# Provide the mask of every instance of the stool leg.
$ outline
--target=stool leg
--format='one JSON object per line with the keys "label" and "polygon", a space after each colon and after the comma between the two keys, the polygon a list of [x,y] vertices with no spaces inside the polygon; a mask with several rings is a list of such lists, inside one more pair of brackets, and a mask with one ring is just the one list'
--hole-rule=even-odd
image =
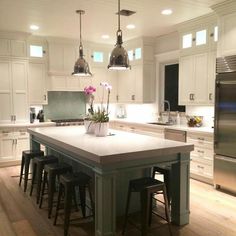
{"label": "stool leg", "polygon": [[43,197],[45,193],[45,188],[47,180],[47,172],[44,172],[43,182],[41,194],[40,199],[39,209],[40,208],[42,207]]}
{"label": "stool leg", "polygon": [[51,218],[52,209],[53,207],[53,202],[55,189],[56,175],[53,173],[49,172],[49,177],[48,192],[48,218]]}
{"label": "stool leg", "polygon": [[38,163],[37,170],[37,191],[36,200],[37,204],[39,203],[41,188],[42,179],[43,169],[43,165],[39,164]]}
{"label": "stool leg", "polygon": [[146,236],[147,234],[147,230],[149,214],[148,214],[150,206],[150,196],[148,195],[151,195],[147,193],[149,193],[146,189],[142,191],[141,192],[141,199],[140,197],[141,203],[141,234],[142,236]]}
{"label": "stool leg", "polygon": [[163,191],[165,206],[165,211],[167,222],[170,223],[170,217],[169,211],[169,207],[168,203],[169,205],[167,194],[166,187],[164,184]]}
{"label": "stool leg", "polygon": [[92,196],[91,190],[91,186],[92,185],[88,184],[88,190],[91,204],[91,206],[93,217],[95,217],[95,213],[94,208],[95,210],[94,202]]}
{"label": "stool leg", "polygon": [[63,190],[63,186],[61,183],[59,186],[58,200],[57,201],[56,210],[54,222],[54,225],[56,225],[58,214],[58,213],[60,206],[61,199]]}
{"label": "stool leg", "polygon": [[153,194],[151,192],[150,196],[150,200],[149,211],[149,227],[151,225],[152,221],[152,215],[153,201],[152,202],[153,198]]}
{"label": "stool leg", "polygon": [[76,191],[74,187],[73,192],[73,197],[72,195],[75,207],[75,210],[78,211],[79,211],[77,202]]}
{"label": "stool leg", "polygon": [[73,191],[74,185],[73,187],[71,186],[65,186],[65,191],[64,208],[64,236],[67,236],[68,234],[68,232],[70,221],[71,206],[72,200],[72,194],[71,194]]}
{"label": "stool leg", "polygon": [[123,225],[122,235],[126,234],[125,233],[126,228],[127,224],[128,217],[129,207],[131,195],[131,190],[129,185],[127,200],[126,204],[125,217]]}
{"label": "stool leg", "polygon": [[79,186],[79,192],[81,204],[82,214],[84,218],[86,215],[86,202],[85,204],[86,200],[86,190],[85,186]]}
{"label": "stool leg", "polygon": [[25,168],[24,183],[24,192],[26,192],[28,180],[29,169],[30,163],[30,158],[25,158]]}
{"label": "stool leg", "polygon": [[169,173],[165,173],[167,174],[164,174],[164,182],[166,186],[166,190],[168,202],[168,203],[170,207],[170,178]]}
{"label": "stool leg", "polygon": [[20,175],[19,186],[21,186],[22,179],[25,162],[25,158],[23,154],[22,156],[21,165]]}
{"label": "stool leg", "polygon": [[32,173],[33,171],[32,180],[30,193],[30,196],[32,196],[34,186],[36,174],[37,170],[35,162],[33,165],[33,168]]}

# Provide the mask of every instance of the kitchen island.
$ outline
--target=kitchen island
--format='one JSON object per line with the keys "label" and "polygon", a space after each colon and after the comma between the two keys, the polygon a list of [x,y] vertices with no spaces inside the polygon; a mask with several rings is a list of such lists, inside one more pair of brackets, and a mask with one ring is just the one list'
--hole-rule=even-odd
{"label": "kitchen island", "polygon": [[171,188],[172,201],[171,212],[172,222],[178,225],[189,224],[189,171],[190,153],[193,149],[193,145],[184,143],[161,139],[149,136],[114,130],[110,130],[110,135],[106,137],[97,137],[85,133],[83,126],[71,126],[69,127],[61,127],[39,128],[27,129],[30,134],[31,146],[32,149],[39,149],[41,144],[45,145],[48,151],[52,150],[64,158],[74,162],[91,170],[95,177],[95,236],[111,236],[116,234],[116,216],[120,215],[124,212],[129,180],[146,175],[150,173],[150,168],[158,164],[172,164],[172,190]]}

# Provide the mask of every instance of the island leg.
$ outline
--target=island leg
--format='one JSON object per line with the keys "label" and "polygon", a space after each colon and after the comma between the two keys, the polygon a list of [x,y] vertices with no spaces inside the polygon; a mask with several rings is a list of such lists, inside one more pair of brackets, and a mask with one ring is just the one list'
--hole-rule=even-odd
{"label": "island leg", "polygon": [[111,174],[101,175],[96,173],[95,176],[95,235],[98,236],[113,236],[115,235],[116,227],[116,187],[115,174]]}
{"label": "island leg", "polygon": [[190,193],[190,154],[188,153],[179,153],[179,162],[175,164],[172,165],[172,181],[171,179],[172,185],[171,193],[172,197],[171,210],[172,223],[179,225],[184,225],[189,223],[189,217],[190,209],[189,211]]}
{"label": "island leg", "polygon": [[32,135],[30,135],[30,149],[33,150],[40,150],[40,143],[39,143],[35,141],[34,140]]}

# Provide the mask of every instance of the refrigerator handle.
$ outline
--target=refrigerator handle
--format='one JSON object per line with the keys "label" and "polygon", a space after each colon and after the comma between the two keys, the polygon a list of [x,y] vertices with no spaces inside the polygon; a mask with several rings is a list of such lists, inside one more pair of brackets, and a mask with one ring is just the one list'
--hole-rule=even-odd
{"label": "refrigerator handle", "polygon": [[214,147],[216,148],[218,143],[217,139],[218,133],[218,116],[219,108],[218,110],[219,105],[219,101],[220,83],[217,79],[216,81],[215,86],[215,109],[214,124]]}

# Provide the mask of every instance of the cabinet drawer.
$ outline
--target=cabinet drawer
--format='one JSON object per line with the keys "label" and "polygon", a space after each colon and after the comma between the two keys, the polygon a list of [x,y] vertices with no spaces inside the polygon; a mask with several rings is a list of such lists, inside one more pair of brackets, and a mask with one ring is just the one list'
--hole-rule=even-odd
{"label": "cabinet drawer", "polygon": [[213,136],[206,136],[190,133],[188,133],[187,136],[187,142],[190,143],[191,143],[198,147],[206,148],[214,150],[213,149]]}
{"label": "cabinet drawer", "polygon": [[14,133],[12,130],[8,129],[3,129],[5,130],[0,130],[0,137],[5,138],[9,138],[13,137]]}
{"label": "cabinet drawer", "polygon": [[27,129],[20,129],[16,131],[15,134],[17,137],[29,137],[29,135],[27,131]]}
{"label": "cabinet drawer", "polygon": [[204,159],[213,161],[213,155],[214,157],[213,151],[212,149],[202,148],[195,146],[194,149],[195,150],[191,152],[191,156],[193,155],[201,159]]}
{"label": "cabinet drawer", "polygon": [[191,156],[190,156],[192,161],[196,161],[201,163],[204,164],[208,165],[213,166],[213,160],[208,159],[197,156],[199,155],[191,154]]}
{"label": "cabinet drawer", "polygon": [[211,178],[213,177],[213,166],[211,165],[207,165],[197,161],[192,160],[190,166],[190,172],[196,174],[206,177]]}

